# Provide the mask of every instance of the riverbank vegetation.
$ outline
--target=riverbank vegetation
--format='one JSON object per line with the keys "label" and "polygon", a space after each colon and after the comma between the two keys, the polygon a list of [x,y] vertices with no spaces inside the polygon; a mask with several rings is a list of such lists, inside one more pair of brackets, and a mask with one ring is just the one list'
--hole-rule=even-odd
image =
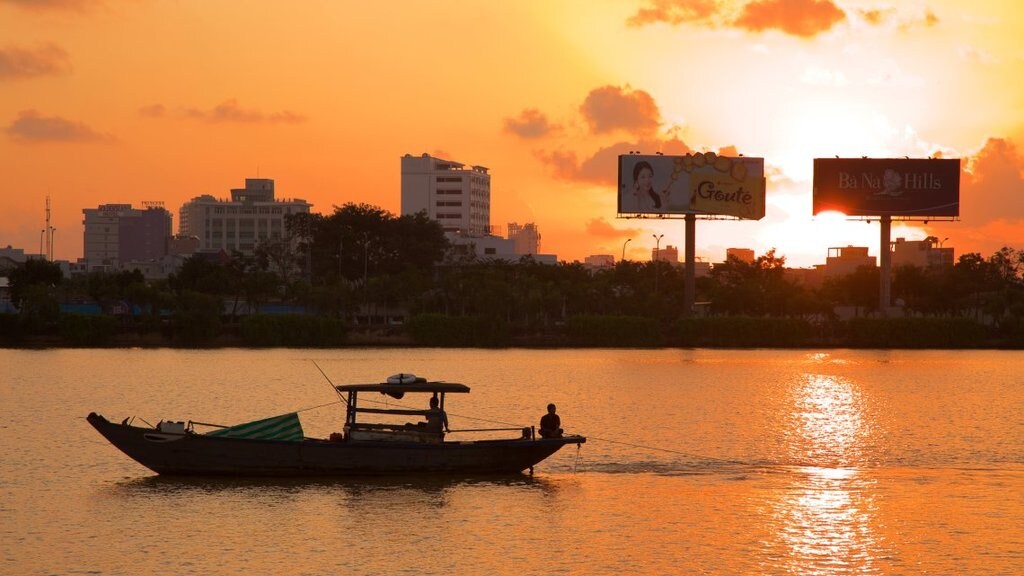
{"label": "riverbank vegetation", "polygon": [[96,272],[64,279],[55,264],[32,259],[9,273],[10,299],[18,313],[0,314],[0,346],[175,346],[332,347],[360,345],[526,347],[791,347],[1024,348],[1024,253],[1007,247],[992,255],[963,254],[953,266],[925,269],[909,267],[894,269],[892,285],[893,310],[881,315],[878,309],[878,268],[862,268],[852,274],[808,287],[785,269],[785,258],[770,251],[749,264],[733,259],[713,267],[709,275],[697,279],[695,314],[683,314],[683,267],[663,262],[623,261],[612,267],[589,269],[578,263],[540,264],[526,256],[517,262],[485,261],[448,244],[439,225],[421,215],[396,217],[374,206],[347,204],[330,215],[302,214],[289,220],[290,241],[263,243],[254,255],[228,254],[193,256],[166,280],[148,281],[138,271]]}

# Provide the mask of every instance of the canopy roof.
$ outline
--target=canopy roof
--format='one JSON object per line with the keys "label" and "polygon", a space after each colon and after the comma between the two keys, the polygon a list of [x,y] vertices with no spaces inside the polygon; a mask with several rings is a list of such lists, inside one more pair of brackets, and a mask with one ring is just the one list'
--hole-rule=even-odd
{"label": "canopy roof", "polygon": [[471,390],[465,384],[434,381],[436,382],[416,382],[403,384],[395,383],[353,384],[335,386],[339,392],[379,392],[391,395],[398,393],[467,393]]}

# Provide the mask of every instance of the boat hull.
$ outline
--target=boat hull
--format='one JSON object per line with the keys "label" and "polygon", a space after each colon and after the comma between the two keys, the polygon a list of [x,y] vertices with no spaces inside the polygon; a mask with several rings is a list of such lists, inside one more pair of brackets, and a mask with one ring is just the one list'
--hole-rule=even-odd
{"label": "boat hull", "polygon": [[266,476],[340,476],[430,474],[508,474],[521,472],[532,467],[568,444],[583,444],[586,438],[578,436],[548,439],[491,440],[429,444],[415,442],[341,441],[310,439],[299,441],[260,440],[219,437],[191,433],[176,434],[111,422],[96,413],[90,413],[86,420],[112,444],[137,462],[161,475]]}

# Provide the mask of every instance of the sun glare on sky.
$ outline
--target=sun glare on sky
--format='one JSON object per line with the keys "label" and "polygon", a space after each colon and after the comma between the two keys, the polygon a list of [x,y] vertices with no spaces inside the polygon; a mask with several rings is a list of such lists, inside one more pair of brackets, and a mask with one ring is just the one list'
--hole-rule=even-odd
{"label": "sun glare on sky", "polygon": [[[827,223],[811,214],[813,158],[903,157],[990,158],[989,171],[965,176],[960,183],[964,218],[946,233],[957,254],[1021,245],[1024,207],[1004,199],[1024,196],[1024,164],[1016,144],[1024,138],[1022,10],[1015,2],[946,0],[888,6],[857,0],[777,0],[697,3],[653,0],[494,3],[471,5],[446,0],[392,3],[384,20],[378,6],[335,2],[301,7],[267,2],[240,9],[232,2],[122,3],[89,1],[28,3],[0,0],[0,167],[10,190],[0,205],[0,243],[33,252],[44,224],[45,197],[52,196],[58,258],[74,260],[82,256],[82,210],[104,204],[161,201],[175,214],[183,203],[203,193],[223,197],[249,177],[273,178],[282,197],[307,199],[322,214],[348,202],[367,203],[400,213],[400,156],[425,153],[491,169],[491,222],[500,232],[509,222],[536,222],[543,238],[541,250],[568,261],[620,250],[625,239],[664,232],[682,252],[682,231],[671,225],[615,218],[616,156],[630,152],[727,151],[763,158],[772,176],[767,191],[768,215],[759,222],[702,225],[696,241],[698,257],[721,262],[726,247],[775,248],[794,265],[820,264],[829,245],[877,245],[864,223]],[[979,217],[979,205],[1010,206],[998,214]]]}

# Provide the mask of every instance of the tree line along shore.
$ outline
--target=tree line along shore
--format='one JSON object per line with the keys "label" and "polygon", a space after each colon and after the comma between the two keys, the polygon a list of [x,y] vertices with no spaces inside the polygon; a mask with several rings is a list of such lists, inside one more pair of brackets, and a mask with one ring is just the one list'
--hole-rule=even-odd
{"label": "tree line along shore", "polygon": [[526,256],[518,262],[483,261],[448,244],[439,225],[422,215],[396,217],[374,206],[347,204],[330,215],[304,214],[289,220],[285,240],[262,243],[254,254],[195,255],[166,279],[148,281],[138,271],[96,272],[64,278],[56,264],[33,259],[8,272],[10,300],[16,312],[0,314],[0,347],[335,347],[368,346],[528,347],[812,347],[951,348],[1024,348],[1024,253],[1007,247],[989,256],[965,253],[952,266],[929,268],[903,267],[893,271],[892,297],[900,306],[883,314],[877,309],[879,270],[869,266],[810,288],[787,276],[784,257],[770,251],[750,263],[732,259],[713,267],[708,276],[696,279],[697,313],[683,311],[683,269],[665,262],[624,261],[608,268],[590,269],[578,263],[540,264]]}

